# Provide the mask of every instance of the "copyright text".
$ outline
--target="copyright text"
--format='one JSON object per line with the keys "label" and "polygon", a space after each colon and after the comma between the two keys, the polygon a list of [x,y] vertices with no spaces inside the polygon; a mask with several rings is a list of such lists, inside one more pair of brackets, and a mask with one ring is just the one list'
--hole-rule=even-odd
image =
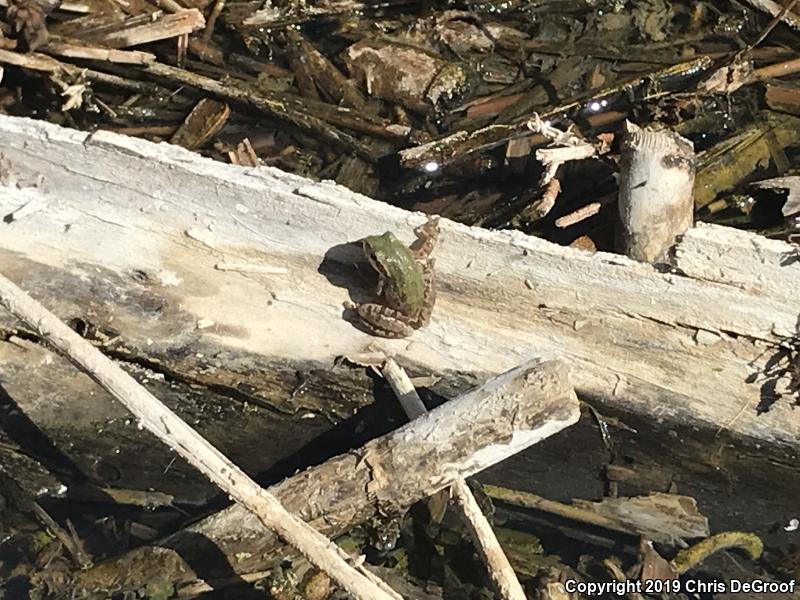
{"label": "copyright text", "polygon": [[796,588],[796,579],[785,582],[767,581],[758,579],[745,581],[734,579],[725,581],[719,580],[706,581],[693,579],[631,580],[608,582],[587,582],[570,579],[564,582],[566,593],[579,593],[589,596],[600,596],[607,594],[622,596],[632,592],[651,594],[686,592],[690,593],[754,593],[759,594],[782,593],[793,593]]}

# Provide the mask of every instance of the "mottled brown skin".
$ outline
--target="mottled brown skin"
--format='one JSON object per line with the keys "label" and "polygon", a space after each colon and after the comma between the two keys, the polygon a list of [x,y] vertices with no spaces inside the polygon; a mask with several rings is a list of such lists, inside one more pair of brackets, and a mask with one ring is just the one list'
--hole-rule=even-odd
{"label": "mottled brown skin", "polygon": [[380,236],[370,236],[364,239],[363,246],[368,260],[378,274],[378,284],[376,289],[377,301],[356,305],[351,307],[373,334],[383,337],[396,338],[408,337],[417,329],[424,326],[429,322],[435,300],[435,289],[433,272],[434,262],[430,257],[439,233],[438,218],[434,217],[415,230],[418,239],[408,248],[388,231]]}

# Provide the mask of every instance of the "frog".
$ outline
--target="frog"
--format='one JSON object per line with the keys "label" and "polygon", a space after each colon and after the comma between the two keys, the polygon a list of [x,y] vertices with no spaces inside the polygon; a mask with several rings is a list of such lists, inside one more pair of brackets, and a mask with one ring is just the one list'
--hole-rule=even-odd
{"label": "frog", "polygon": [[414,230],[417,239],[408,247],[391,232],[366,237],[362,241],[363,250],[369,263],[377,273],[376,302],[345,305],[354,311],[370,332],[380,337],[393,338],[409,337],[413,332],[429,323],[435,301],[434,260],[430,257],[439,235],[439,217],[430,217],[428,221]]}

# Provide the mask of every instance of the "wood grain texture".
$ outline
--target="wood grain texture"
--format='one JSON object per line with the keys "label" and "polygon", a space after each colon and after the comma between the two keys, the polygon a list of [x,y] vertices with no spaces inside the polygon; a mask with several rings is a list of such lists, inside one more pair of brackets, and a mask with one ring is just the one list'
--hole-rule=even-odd
{"label": "wood grain texture", "polygon": [[[0,270],[64,318],[81,318],[121,336],[127,348],[170,359],[178,366],[191,361],[195,348],[235,350],[255,357],[329,365],[336,356],[356,354],[370,345],[433,372],[468,371],[483,375],[500,372],[534,356],[565,359],[578,392],[610,408],[645,414],[662,423],[687,423],[714,430],[720,427],[795,450],[800,442],[800,417],[786,396],[760,417],[754,408],[786,380],[762,374],[782,340],[797,335],[798,305],[787,290],[800,289],[800,263],[783,260],[794,250],[788,245],[737,231],[741,252],[728,267],[715,265],[731,236],[730,230],[702,225],[688,232],[678,248],[675,266],[686,273],[665,273],[616,255],[583,253],[516,232],[488,232],[443,221],[442,241],[435,253],[440,293],[431,324],[406,340],[375,340],[343,318],[342,302],[368,298],[360,251],[351,241],[390,229],[407,242],[426,217],[381,204],[330,183],[317,183],[270,168],[250,169],[216,163],[175,147],[102,132],[88,134],[28,120],[0,117],[0,170],[6,186],[0,198],[0,213],[7,215],[35,198],[42,206],[20,220],[0,225]],[[225,261],[274,268],[277,274],[237,272],[214,268]],[[91,302],[73,302],[68,291],[84,285]],[[13,322],[1,315],[0,327],[13,328]],[[748,244],[770,252],[746,252]]]}

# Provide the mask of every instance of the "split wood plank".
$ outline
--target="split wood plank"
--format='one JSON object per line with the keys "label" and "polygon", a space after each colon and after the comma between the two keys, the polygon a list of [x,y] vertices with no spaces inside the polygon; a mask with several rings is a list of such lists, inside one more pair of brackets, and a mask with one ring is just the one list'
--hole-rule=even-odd
{"label": "split wood plank", "polygon": [[130,18],[135,24],[128,25],[125,21],[114,24],[113,30],[85,36],[86,40],[114,49],[125,48],[180,36],[191,33],[205,26],[205,18],[199,10],[192,8],[173,13],[166,13],[142,23],[139,17]]}

